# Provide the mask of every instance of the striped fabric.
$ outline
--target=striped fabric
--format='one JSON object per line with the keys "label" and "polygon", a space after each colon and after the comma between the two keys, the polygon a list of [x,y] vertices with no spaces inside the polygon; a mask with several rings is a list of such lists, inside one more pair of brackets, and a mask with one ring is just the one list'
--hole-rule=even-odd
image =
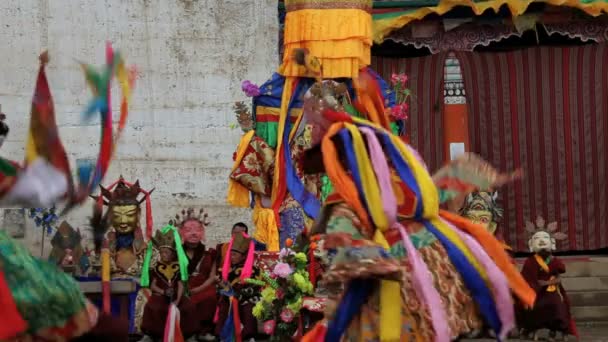
{"label": "striped fabric", "polygon": [[505,53],[458,53],[463,71],[469,114],[471,149],[502,170],[512,170],[522,166],[525,177],[523,181],[504,188],[499,197],[506,214],[500,226],[507,243],[519,251],[527,251],[527,237],[523,223],[540,215],[550,221],[557,220],[560,231],[568,235],[568,239],[557,246],[561,250],[591,250],[608,247],[607,229],[608,215],[608,144],[608,50],[605,45],[589,45],[578,47],[541,47]]}
{"label": "striped fabric", "polygon": [[443,86],[444,64],[447,54],[442,53],[434,55],[416,58],[402,58],[372,57],[371,67],[386,80],[390,80],[392,73],[404,73],[408,75],[408,86],[412,93],[409,103],[410,107],[406,130],[410,143],[420,152],[431,173],[441,167],[444,163],[443,128]]}

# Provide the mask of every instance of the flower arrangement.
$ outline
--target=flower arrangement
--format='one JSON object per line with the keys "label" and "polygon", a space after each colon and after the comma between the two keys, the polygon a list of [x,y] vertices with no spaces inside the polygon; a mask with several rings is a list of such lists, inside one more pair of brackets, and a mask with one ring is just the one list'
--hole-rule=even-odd
{"label": "flower arrangement", "polygon": [[396,100],[395,106],[389,109],[392,117],[398,120],[407,120],[409,110],[409,106],[407,102],[411,94],[411,92],[406,86],[408,79],[407,75],[403,74],[395,74],[393,73],[391,77],[391,83],[395,94]]}
{"label": "flower arrangement", "polygon": [[264,332],[271,336],[271,341],[286,341],[291,339],[298,329],[298,321],[304,297],[313,294],[314,288],[310,280],[307,269],[308,259],[305,252],[296,252],[291,247],[293,243],[289,238],[285,248],[280,251],[278,261],[271,272],[262,274],[264,288],[261,293],[261,299],[253,309],[253,314],[256,318],[264,323]]}
{"label": "flower arrangement", "polygon": [[53,230],[58,219],[58,215],[56,213],[56,209],[57,208],[53,207],[48,209],[40,208],[29,208],[29,217],[33,219],[36,226],[41,227],[46,231],[46,234],[51,234]]}

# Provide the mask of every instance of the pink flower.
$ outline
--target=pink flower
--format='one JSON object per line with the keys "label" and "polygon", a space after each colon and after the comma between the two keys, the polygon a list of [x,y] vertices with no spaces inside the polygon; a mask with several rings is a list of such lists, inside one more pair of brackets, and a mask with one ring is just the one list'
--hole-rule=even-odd
{"label": "pink flower", "polygon": [[391,115],[396,119],[400,120],[404,120],[408,118],[408,114],[409,106],[407,103],[400,103],[402,104],[398,104],[391,108]]}
{"label": "pink flower", "polygon": [[265,334],[270,335],[272,335],[274,332],[276,325],[276,324],[275,320],[269,320],[263,323],[263,330]]}
{"label": "pink flower", "polygon": [[394,73],[391,76],[391,82],[394,86],[395,85],[399,82],[399,75]]}
{"label": "pink flower", "polygon": [[281,300],[284,296],[284,291],[280,288],[276,290],[276,295],[277,299]]}
{"label": "pink flower", "polygon": [[281,262],[280,262],[275,265],[273,272],[275,275],[281,278],[287,278],[293,271],[289,265],[285,263]]}
{"label": "pink flower", "polygon": [[248,80],[246,80],[242,82],[241,87],[242,91],[249,97],[255,97],[260,95],[260,91],[259,87]]}
{"label": "pink flower", "polygon": [[280,316],[283,321],[284,322],[289,323],[293,320],[294,316],[294,312],[287,308],[284,308],[281,313]]}
{"label": "pink flower", "polygon": [[391,84],[393,84],[393,86],[399,85],[402,87],[406,84],[408,80],[408,76],[405,74],[399,74],[393,73],[391,76]]}
{"label": "pink flower", "polygon": [[279,253],[279,259],[283,259],[288,256],[290,255],[294,255],[295,254],[292,250],[287,248],[283,248]]}

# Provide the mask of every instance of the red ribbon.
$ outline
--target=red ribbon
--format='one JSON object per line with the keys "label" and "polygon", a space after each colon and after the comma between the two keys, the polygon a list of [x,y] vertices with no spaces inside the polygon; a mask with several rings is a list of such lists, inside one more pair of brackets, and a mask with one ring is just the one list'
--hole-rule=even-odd
{"label": "red ribbon", "polygon": [[239,314],[239,305],[238,300],[234,297],[230,297],[232,304],[232,309],[234,321],[235,335],[235,341],[237,342],[241,342],[242,338],[241,333],[242,335],[241,326],[241,322]]}

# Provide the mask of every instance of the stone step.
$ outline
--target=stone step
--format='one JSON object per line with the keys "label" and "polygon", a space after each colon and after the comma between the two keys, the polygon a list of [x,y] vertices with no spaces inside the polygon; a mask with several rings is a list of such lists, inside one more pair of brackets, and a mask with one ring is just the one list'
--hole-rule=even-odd
{"label": "stone step", "polygon": [[608,291],[567,291],[570,302],[573,307],[578,306],[608,306]]}
{"label": "stone step", "polygon": [[566,273],[563,277],[608,277],[608,260],[596,261],[590,260],[592,261],[580,261],[566,262]]}
{"label": "stone step", "polygon": [[[565,264],[566,268],[566,273],[561,277],[608,277],[608,258],[602,256],[600,257],[579,257],[575,258],[565,257],[560,257]],[[521,269],[525,260],[520,258],[517,261],[518,268]]]}
{"label": "stone step", "polygon": [[576,292],[591,291],[608,291],[608,277],[566,277],[562,279],[562,284],[566,291],[570,292],[574,291]]}
{"label": "stone step", "polygon": [[571,313],[574,317],[576,322],[608,322],[608,306],[575,306],[571,308]]}

